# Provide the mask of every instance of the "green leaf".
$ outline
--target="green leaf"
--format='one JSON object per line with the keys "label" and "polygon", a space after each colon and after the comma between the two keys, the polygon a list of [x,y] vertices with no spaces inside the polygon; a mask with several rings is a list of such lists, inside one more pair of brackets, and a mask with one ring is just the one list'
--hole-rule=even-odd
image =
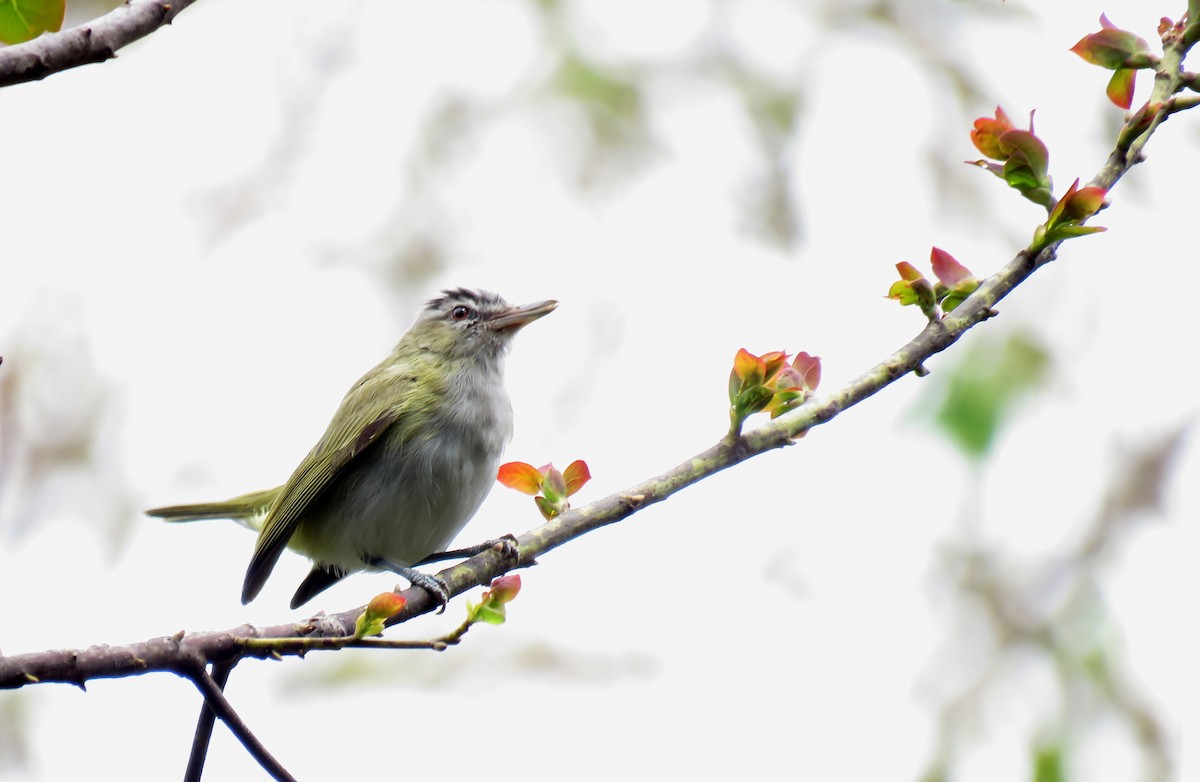
{"label": "green leaf", "polygon": [[475,608],[472,614],[472,621],[481,621],[488,624],[497,625],[503,624],[506,620],[505,607],[501,604],[485,603]]}
{"label": "green leaf", "polygon": [[1048,242],[1052,242],[1106,231],[1106,227],[1098,226],[1063,225],[1054,227],[1048,234]]}
{"label": "green leaf", "polygon": [[542,471],[544,478],[541,489],[546,500],[557,505],[562,503],[567,497],[567,485],[563,474],[551,464],[547,464]]}
{"label": "green leaf", "polygon": [[1106,95],[1114,105],[1126,110],[1130,109],[1133,99],[1135,84],[1136,70],[1122,68],[1114,71],[1106,88]]}
{"label": "green leaf", "polygon": [[743,418],[764,409],[770,402],[774,395],[773,391],[763,386],[759,385],[747,389],[737,396],[734,407]]}
{"label": "green leaf", "polygon": [[943,311],[947,313],[951,312],[959,306],[970,294],[970,292],[956,291],[949,291],[941,303]]}
{"label": "green leaf", "polygon": [[0,42],[7,44],[19,43],[33,39],[45,32],[55,32],[61,29],[65,13],[65,0],[0,0]]}
{"label": "green leaf", "polygon": [[1020,402],[1042,384],[1049,370],[1050,355],[1032,336],[1018,334],[1001,344],[986,341],[974,343],[959,365],[940,375],[931,412],[932,421],[964,454],[972,458],[981,458],[989,452],[997,436]]}
{"label": "green leaf", "polygon": [[561,510],[559,506],[555,503],[551,502],[541,495],[534,497],[535,503],[543,517],[547,520],[549,520],[560,514]]}
{"label": "green leaf", "polygon": [[473,624],[480,621],[495,625],[503,624],[506,619],[505,604],[514,600],[521,588],[521,579],[516,573],[496,578],[491,584],[491,589],[483,593],[481,602],[477,605],[467,601],[468,623]]}
{"label": "green leaf", "polygon": [[1032,779],[1036,782],[1066,782],[1067,778],[1062,747],[1056,744],[1040,744],[1034,748],[1033,767]]}

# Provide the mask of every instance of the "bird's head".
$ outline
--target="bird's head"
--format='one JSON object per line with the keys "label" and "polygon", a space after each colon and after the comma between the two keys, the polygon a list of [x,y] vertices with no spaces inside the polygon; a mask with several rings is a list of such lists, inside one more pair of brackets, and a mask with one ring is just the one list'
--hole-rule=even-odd
{"label": "bird's head", "polygon": [[488,291],[457,288],[443,291],[441,295],[427,302],[406,338],[412,340],[417,348],[430,351],[454,359],[473,357],[483,361],[501,357],[511,344],[513,336],[525,325],[553,311],[558,305],[557,301],[549,300],[523,306],[511,305],[499,295]]}

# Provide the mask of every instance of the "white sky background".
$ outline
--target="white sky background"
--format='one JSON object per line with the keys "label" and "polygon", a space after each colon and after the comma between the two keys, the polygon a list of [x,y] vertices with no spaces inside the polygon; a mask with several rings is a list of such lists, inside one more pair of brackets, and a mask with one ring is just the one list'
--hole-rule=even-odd
{"label": "white sky background", "polygon": [[[224,497],[281,482],[320,434],[347,387],[390,348],[422,300],[448,284],[492,288],[519,302],[555,297],[563,306],[519,337],[508,368],[518,427],[508,457],[538,463],[586,458],[595,477],[579,498],[584,503],[671,467],[720,438],[726,425],[725,381],[736,348],[804,350],[823,356],[826,389],[848,381],[912,337],[922,317],[883,299],[900,259],[924,266],[934,243],[982,275],[1001,267],[1030,235],[1039,211],[986,174],[963,167],[958,181],[988,206],[939,213],[925,159],[931,145],[950,162],[978,157],[962,127],[937,127],[953,109],[906,49],[888,36],[821,32],[789,3],[756,0],[722,5],[730,45],[748,47],[763,70],[808,84],[795,167],[805,235],[796,252],[775,251],[747,234],[733,205],[745,195],[755,159],[747,120],[728,93],[701,82],[655,84],[649,120],[658,153],[648,169],[585,197],[571,185],[572,143],[551,108],[500,115],[428,187],[436,208],[399,201],[412,185],[415,131],[446,91],[496,100],[535,80],[541,35],[527,3],[329,3],[205,0],[115,61],[1,91],[3,280],[0,335],[58,344],[81,332],[118,411],[110,470],[133,485],[137,507]],[[633,518],[549,554],[532,570],[504,628],[476,627],[460,647],[442,654],[344,653],[241,666],[228,693],[251,727],[293,773],[305,779],[371,766],[354,753],[377,746],[381,775],[556,779],[670,773],[679,778],[915,779],[932,757],[937,705],[964,679],[936,569],[939,547],[961,537],[961,508],[977,504],[978,535],[1012,558],[1050,554],[1073,540],[1090,516],[1118,445],[1194,416],[1194,384],[1174,345],[1190,344],[1195,328],[1187,296],[1197,285],[1194,240],[1197,117],[1180,114],[1152,140],[1147,164],[1119,184],[1101,236],[1073,241],[969,340],[1037,326],[1057,359],[1053,383],[1007,430],[977,492],[966,463],[943,441],[908,422],[924,383],[910,376],[789,449],[743,464]],[[10,517],[0,553],[4,653],[136,641],[164,633],[282,622],[307,562],[288,554],[253,605],[237,602],[253,538],[233,523],[170,526],[135,517],[121,546],[78,511],[107,502],[98,494],[18,534]],[[930,31],[969,59],[991,99],[1018,122],[1034,107],[1058,189],[1097,171],[1107,153],[1104,129],[1119,111],[1100,102],[1107,75],[1066,51],[1104,12],[1151,40],[1158,17],[1186,4],[1005,3],[988,19],[929,18]],[[1198,774],[1196,679],[1196,453],[1188,450],[1166,506],[1172,523],[1144,525],[1122,549],[1105,589],[1140,689],[1168,728],[1180,779]],[[184,680],[158,675],[24,691],[33,758],[13,779],[81,779],[118,766],[130,780],[181,776],[201,698]],[[674,61],[714,32],[706,2],[579,2],[580,37],[605,60]],[[1003,696],[986,699],[960,769],[972,780],[1027,779],[1029,741],[1052,719],[1061,696],[1048,673],[1032,665]],[[452,268],[394,297],[372,275],[400,233],[444,231]],[[463,535],[463,544],[529,528],[540,520],[527,497],[498,489]],[[1078,779],[1128,779],[1138,770],[1117,725],[1079,753]],[[211,779],[259,779],[262,772],[219,725],[207,768]],[[390,575],[358,575],[306,607],[341,611],[396,583]],[[281,176],[267,163],[289,115],[313,124]],[[461,620],[461,599],[442,616],[410,623],[401,636],[436,637]],[[289,111],[322,67],[340,67],[310,113]],[[378,667],[383,680],[330,686],[322,678],[349,665]],[[821,62],[800,62],[795,53],[816,34],[830,36]],[[45,394],[84,394],[67,378],[48,385]],[[913,15],[943,6],[913,0]]]}

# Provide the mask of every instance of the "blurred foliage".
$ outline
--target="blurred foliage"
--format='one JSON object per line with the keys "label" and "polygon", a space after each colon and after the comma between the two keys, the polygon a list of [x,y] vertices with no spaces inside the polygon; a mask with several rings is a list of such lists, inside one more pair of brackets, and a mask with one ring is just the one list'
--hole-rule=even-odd
{"label": "blurred foliage", "polygon": [[1055,744],[1039,744],[1034,749],[1032,782],[1066,782],[1067,778],[1063,764],[1062,748]]}
{"label": "blurred foliage", "polygon": [[941,564],[951,598],[958,606],[959,625],[951,630],[952,650],[960,665],[942,667],[971,672],[955,681],[942,677],[954,692],[942,702],[937,751],[925,780],[954,778],[955,760],[969,749],[972,727],[991,697],[1021,687],[1020,678],[1041,663],[1048,663],[1059,689],[1057,711],[1039,718],[1051,721],[1041,737],[1033,737],[1032,780],[1067,780],[1072,747],[1082,745],[1090,732],[1108,735],[1113,719],[1126,727],[1144,772],[1136,778],[1161,782],[1173,777],[1168,739],[1159,717],[1140,693],[1135,674],[1125,660],[1117,622],[1104,593],[1106,567],[1132,527],[1157,512],[1189,430],[1182,425],[1165,433],[1149,436],[1119,453],[1100,505],[1076,546],[1029,562],[1004,557],[995,547],[973,542],[945,548]]}
{"label": "blurred foliage", "polygon": [[66,516],[95,528],[103,540],[115,544],[125,533],[135,512],[115,451],[120,417],[112,387],[96,365],[86,333],[79,303],[65,294],[46,292],[32,301],[9,340],[0,374],[0,529],[16,536],[51,518]]}
{"label": "blurred foliage", "polygon": [[[415,287],[442,268],[454,240],[443,227],[454,223],[437,191],[438,175],[491,126],[515,114],[542,119],[547,136],[570,138],[573,160],[565,173],[581,193],[617,186],[651,167],[661,154],[670,154],[654,131],[658,116],[682,87],[730,94],[752,134],[758,158],[744,174],[744,184],[730,195],[730,207],[749,234],[786,253],[804,239],[796,183],[803,179],[795,148],[805,120],[804,106],[811,79],[808,70],[845,36],[883,38],[909,55],[935,84],[949,85],[950,102],[936,104],[946,114],[929,123],[936,135],[921,151],[943,211],[951,214],[979,206],[976,191],[965,189],[961,162],[948,163],[944,152],[970,112],[993,102],[955,32],[974,16],[996,16],[1000,10],[989,0],[888,0],[778,4],[806,19],[818,34],[798,44],[792,70],[770,69],[760,63],[752,43],[733,41],[727,33],[729,18],[742,5],[736,0],[713,2],[693,44],[668,53],[623,58],[595,52],[580,4],[569,0],[529,0],[542,29],[536,68],[506,94],[490,98],[447,93],[425,119],[400,181],[394,226],[382,240],[381,277],[399,287]],[[281,135],[249,175],[210,194],[210,236],[225,235],[271,208],[294,178],[322,112],[339,97],[335,86],[353,61],[358,11],[346,7],[324,27],[301,33],[285,71],[296,75],[281,86]],[[1011,4],[1003,10],[1005,22],[1032,18]]]}
{"label": "blurred foliage", "polygon": [[20,771],[28,765],[29,759],[28,739],[29,701],[27,693],[11,692],[0,698],[0,772],[5,770]]}
{"label": "blurred foliage", "polygon": [[1023,399],[1042,385],[1050,368],[1051,357],[1033,334],[1017,332],[999,344],[989,336],[970,340],[951,368],[935,375],[931,416],[936,426],[968,457],[979,460],[990,451],[1002,427]]}
{"label": "blurred foliage", "polygon": [[371,688],[390,686],[406,689],[449,689],[462,686],[475,687],[509,681],[536,679],[600,686],[652,676],[656,669],[655,657],[647,651],[601,654],[564,648],[541,640],[514,645],[490,641],[462,644],[451,654],[430,654],[426,652],[405,655],[402,660],[370,650],[349,650],[312,659],[310,664],[295,668],[284,686],[288,693],[308,693],[349,686]]}

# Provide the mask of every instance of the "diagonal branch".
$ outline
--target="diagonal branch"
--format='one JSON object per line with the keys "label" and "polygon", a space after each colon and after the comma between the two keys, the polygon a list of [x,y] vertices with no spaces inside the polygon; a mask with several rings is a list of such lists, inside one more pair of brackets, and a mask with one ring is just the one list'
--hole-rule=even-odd
{"label": "diagonal branch", "polygon": [[[257,762],[270,774],[272,778],[281,782],[295,782],[295,778],[273,757],[241,719],[225,696],[221,686],[214,679],[203,665],[182,668],[177,672],[193,681],[204,697],[206,707],[221,719]],[[192,773],[193,765],[189,761],[188,773]],[[203,758],[199,761],[202,767]],[[197,780],[199,772],[197,768]]]}
{"label": "diagonal branch", "polygon": [[[199,782],[202,776],[216,716],[216,712],[209,706],[208,699],[203,699],[188,763],[183,782]],[[236,662],[222,662],[213,663],[211,678],[216,687],[223,692]]]}
{"label": "diagonal branch", "polygon": [[[727,436],[707,450],[658,476],[580,508],[572,509],[519,537],[516,560],[495,548],[439,573],[453,596],[487,583],[511,569],[536,564],[536,558],[599,527],[615,523],[703,479],[752,457],[791,444],[812,427],[824,424],[908,374],[924,374],[923,362],[954,344],[971,328],[996,315],[995,306],[1041,267],[1057,258],[1058,241],[1035,253],[1024,249],[950,313],[929,323],[915,338],[854,380],[824,398],[814,398],[775,421],[737,437]],[[0,658],[0,690],[49,681],[81,684],[89,679],[135,675],[152,671],[173,672],[194,670],[198,664],[298,655],[320,648],[340,648],[347,645],[361,608],[332,615],[319,615],[306,621],[261,628],[246,625],[223,632],[179,634],[120,647],[97,646],[82,650],[48,651]],[[1173,96],[1187,86],[1181,63],[1189,43],[1178,39],[1166,47],[1150,101],[1123,127],[1116,147],[1091,184],[1110,190],[1141,158],[1146,143],[1166,118],[1190,105],[1180,105]],[[386,622],[390,626],[437,608],[434,599],[420,587],[405,590],[406,608]],[[325,643],[300,642],[296,639],[331,639]]]}
{"label": "diagonal branch", "polygon": [[0,87],[43,79],[49,75],[80,66],[115,58],[117,50],[152,33],[164,25],[170,24],[179,13],[196,0],[173,0],[166,2],[155,0],[126,0],[125,4],[90,22],[61,32],[42,35],[34,40],[0,49]]}

